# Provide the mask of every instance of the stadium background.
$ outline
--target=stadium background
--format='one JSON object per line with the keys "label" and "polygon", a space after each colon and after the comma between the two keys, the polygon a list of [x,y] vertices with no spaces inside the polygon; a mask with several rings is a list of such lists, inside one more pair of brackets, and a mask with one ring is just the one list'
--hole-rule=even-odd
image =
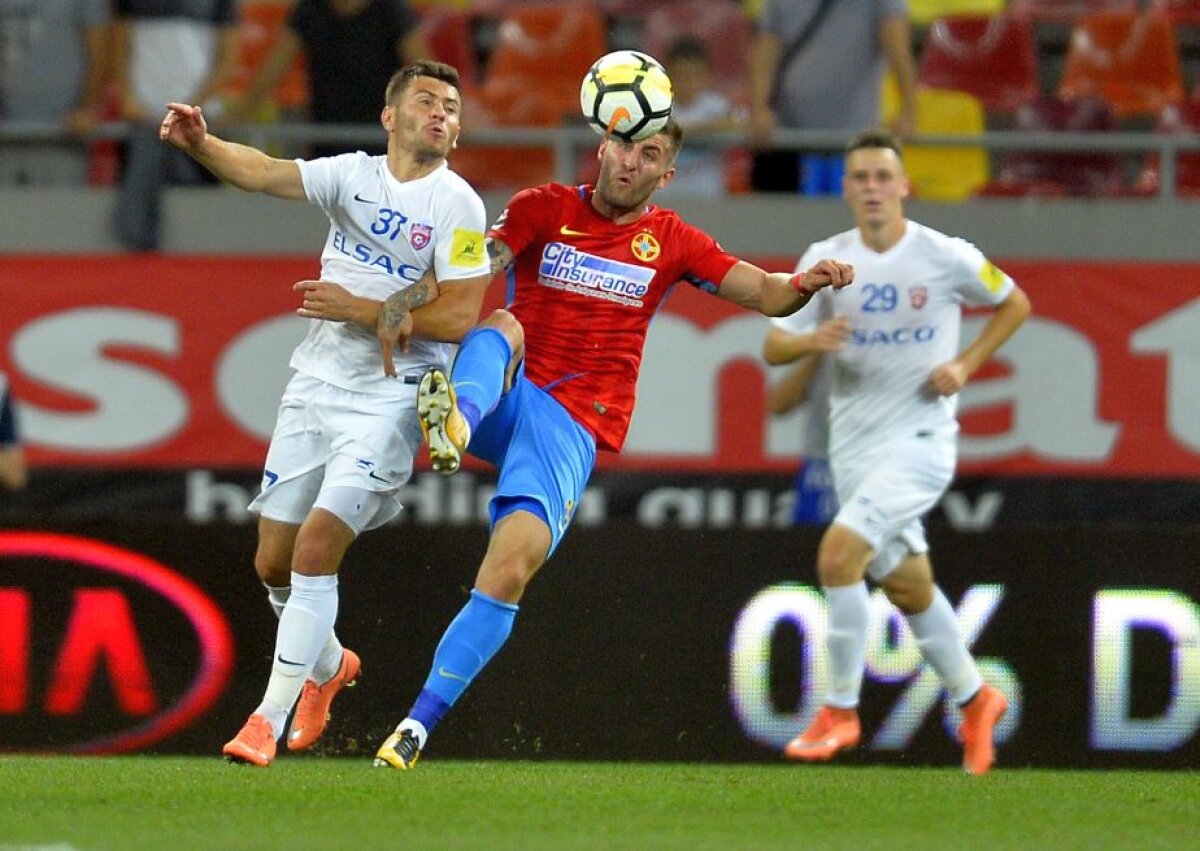
{"label": "stadium background", "polygon": [[[27,493],[0,497],[0,748],[211,753],[259,697],[275,627],[252,576],[253,531],[245,514],[294,334],[290,283],[314,275],[325,223],[317,210],[224,191],[172,190],[166,204],[167,249],[159,258],[121,254],[107,235],[112,189],[0,191],[0,361],[22,402],[33,476]],[[1196,353],[1200,276],[1195,201],[975,199],[956,204],[912,203],[911,217],[974,241],[1032,292],[1036,316],[964,397],[963,463],[958,480],[930,523],[938,572],[990,674],[1018,699],[1001,732],[1005,762],[1065,766],[1194,767],[1200,754],[1200,583],[1196,569],[1200,484],[1200,361]],[[821,609],[811,581],[817,533],[784,528],[794,422],[766,423],[763,367],[754,359],[766,322],[682,292],[673,297],[649,343],[641,406],[625,458],[606,461],[568,541],[529,593],[513,640],[438,734],[438,755],[769,761],[819,693]],[[356,544],[343,576],[342,634],[366,659],[364,682],[340,704],[327,748],[344,754],[371,750],[419,686],[437,636],[466,593],[483,544],[488,473],[478,468],[451,482],[420,472],[408,492],[409,516]],[[954,762],[940,702],[914,664],[913,648],[878,606],[866,703],[873,761]],[[714,204],[682,197],[674,206],[736,253],[785,269],[811,239],[851,226],[840,201],[739,196]],[[501,210],[506,194],[487,193],[489,215]]]}

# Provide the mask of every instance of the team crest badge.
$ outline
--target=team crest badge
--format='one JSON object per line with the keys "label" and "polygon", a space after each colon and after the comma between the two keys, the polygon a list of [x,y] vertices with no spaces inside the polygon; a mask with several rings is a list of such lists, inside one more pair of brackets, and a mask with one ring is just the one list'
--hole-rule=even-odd
{"label": "team crest badge", "polygon": [[416,223],[412,225],[410,232],[410,242],[414,250],[421,250],[429,244],[432,238],[433,228],[431,225]]}
{"label": "team crest badge", "polygon": [[928,288],[923,286],[918,287],[909,287],[910,304],[913,309],[918,310],[922,309],[927,302],[928,296]]}
{"label": "team crest badge", "polygon": [[650,262],[656,259],[661,253],[661,247],[657,240],[649,233],[644,232],[637,235],[631,242],[631,248],[632,252],[636,258],[644,262]]}

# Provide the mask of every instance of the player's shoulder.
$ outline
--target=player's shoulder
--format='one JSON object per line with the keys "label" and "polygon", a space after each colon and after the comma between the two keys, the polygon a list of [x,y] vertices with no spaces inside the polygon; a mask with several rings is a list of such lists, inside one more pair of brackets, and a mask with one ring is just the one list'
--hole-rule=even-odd
{"label": "player's shoulder", "polygon": [[926,251],[943,255],[948,254],[959,256],[969,256],[980,253],[975,245],[965,238],[948,234],[910,219],[907,226],[912,229],[911,242],[914,246]]}
{"label": "player's shoulder", "polygon": [[447,166],[438,170],[438,184],[435,194],[448,194],[456,198],[477,199],[482,203],[479,193],[463,176]]}

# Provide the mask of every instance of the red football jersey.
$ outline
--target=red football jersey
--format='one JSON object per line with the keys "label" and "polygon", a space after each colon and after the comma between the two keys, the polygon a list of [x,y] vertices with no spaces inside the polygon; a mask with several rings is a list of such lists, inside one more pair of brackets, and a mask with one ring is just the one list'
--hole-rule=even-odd
{"label": "red football jersey", "polygon": [[635,402],[636,385],[649,322],[675,283],[684,281],[713,293],[738,259],[724,251],[711,237],[680,219],[673,211],[652,207],[634,223],[616,224],[591,207],[592,187],[548,184],[517,193],[487,235],[509,246],[516,260],[508,272],[508,308],[525,327],[525,375],[552,395],[595,436],[599,448],[618,451],[625,439]]}

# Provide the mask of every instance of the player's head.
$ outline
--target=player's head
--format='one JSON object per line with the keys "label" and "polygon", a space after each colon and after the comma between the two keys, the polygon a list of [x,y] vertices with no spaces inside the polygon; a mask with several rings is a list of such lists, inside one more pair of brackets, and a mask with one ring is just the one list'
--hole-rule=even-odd
{"label": "player's head", "polygon": [[596,184],[596,197],[617,213],[632,211],[643,207],[655,191],[667,185],[675,173],[674,163],[683,142],[683,127],[672,116],[659,132],[639,142],[624,142],[614,137],[605,138],[598,151],[600,169]]}
{"label": "player's head", "polygon": [[389,136],[389,149],[394,142],[419,159],[445,158],[456,143],[460,129],[461,100],[458,71],[452,66],[431,60],[422,60],[402,68],[393,75],[385,91],[385,105],[380,119]]}
{"label": "player's head", "polygon": [[859,227],[880,227],[903,219],[903,200],[909,196],[909,182],[903,165],[901,144],[896,137],[884,131],[871,130],[858,133],[848,143],[845,150],[845,171],[842,183],[843,195],[855,215]]}

